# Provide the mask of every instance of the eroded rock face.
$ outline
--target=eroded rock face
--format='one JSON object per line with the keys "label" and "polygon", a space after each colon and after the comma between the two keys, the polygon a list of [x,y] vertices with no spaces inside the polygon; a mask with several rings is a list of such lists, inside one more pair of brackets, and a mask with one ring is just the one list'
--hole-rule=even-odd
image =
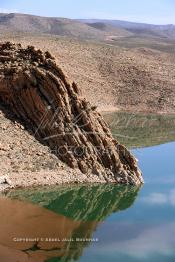
{"label": "eroded rock face", "polygon": [[90,104],[87,100],[80,97],[78,86],[73,82],[71,85],[62,71],[56,64],[54,59],[48,51],[44,53],[31,46],[24,50],[20,44],[16,45],[8,42],[0,45],[0,98],[2,102],[9,106],[12,111],[33,130],[34,135],[44,143],[48,145],[59,158],[73,168],[79,168],[82,172],[87,174],[92,173],[99,176],[105,178],[107,182],[113,182],[129,184],[139,184],[143,182],[142,176],[137,166],[136,160],[125,147],[121,145],[113,138],[109,129],[102,117]]}

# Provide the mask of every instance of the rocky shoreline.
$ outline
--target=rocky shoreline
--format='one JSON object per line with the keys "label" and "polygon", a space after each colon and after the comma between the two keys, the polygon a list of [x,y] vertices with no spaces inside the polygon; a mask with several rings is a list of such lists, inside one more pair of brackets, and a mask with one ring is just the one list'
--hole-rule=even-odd
{"label": "rocky shoreline", "polygon": [[[88,176],[84,174],[78,169],[74,169],[70,168],[56,157],[51,153],[48,147],[41,144],[30,134],[25,130],[24,126],[21,125],[20,124],[10,120],[9,117],[13,120],[13,114],[4,108],[0,110],[0,135],[1,139],[0,148],[0,155],[1,159],[0,168],[1,166],[0,175],[0,192],[7,191],[13,188],[19,188],[34,187],[50,185],[73,184],[79,184],[96,183],[101,184],[107,183],[103,176],[99,177],[92,174]],[[114,181],[108,181],[111,183],[116,183],[115,179]],[[31,157],[33,153],[34,157]],[[26,147],[28,149],[26,152]]]}
{"label": "rocky shoreline", "polygon": [[41,186],[46,186],[72,184],[87,184],[91,183],[102,184],[111,183],[115,183],[117,182],[113,179],[106,178],[103,176],[99,177],[99,176],[93,174],[89,175],[88,176],[82,173],[78,170],[65,170],[69,168],[64,168],[64,170],[60,170],[59,172],[41,172],[43,173],[38,172],[28,173],[29,172],[23,173],[12,173],[8,175],[4,176],[0,176],[0,192],[7,191],[11,189],[17,188],[21,188]]}

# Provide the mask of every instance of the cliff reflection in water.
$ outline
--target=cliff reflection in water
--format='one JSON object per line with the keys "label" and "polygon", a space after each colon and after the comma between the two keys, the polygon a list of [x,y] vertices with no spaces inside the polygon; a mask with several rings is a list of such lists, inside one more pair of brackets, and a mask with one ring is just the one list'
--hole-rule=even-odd
{"label": "cliff reflection in water", "polygon": [[125,145],[130,148],[137,148],[146,147],[163,144],[168,142],[175,141],[175,115],[164,115],[139,113],[119,112],[113,113],[105,113],[104,116],[105,119],[109,125],[113,135],[119,142]]}
{"label": "cliff reflection in water", "polygon": [[[61,187],[19,190],[13,190],[7,193],[5,197],[3,195],[0,199],[1,225],[0,223],[0,257],[4,262],[19,261],[62,261],[77,261],[81,256],[84,248],[89,245],[95,243],[87,241],[76,241],[76,238],[87,239],[93,238],[93,233],[96,229],[99,223],[105,220],[111,213],[120,211],[130,207],[136,198],[139,188],[113,185],[93,185],[89,186],[67,186]],[[31,238],[31,241],[27,241],[17,242],[13,240],[18,237],[25,238]],[[48,238],[56,238],[61,241],[44,241]],[[62,241],[65,239],[73,239],[74,241]]]}

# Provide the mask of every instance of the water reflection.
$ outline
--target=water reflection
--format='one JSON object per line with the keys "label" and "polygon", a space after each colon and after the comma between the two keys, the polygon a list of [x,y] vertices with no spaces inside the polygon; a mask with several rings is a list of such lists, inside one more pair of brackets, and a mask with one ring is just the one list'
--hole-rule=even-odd
{"label": "water reflection", "polygon": [[93,234],[102,240],[94,246],[93,245],[89,246],[88,250],[84,252],[79,262],[89,262],[89,260],[95,262],[99,261],[104,262],[108,261],[113,262],[117,261],[134,262],[170,262],[175,261],[175,185],[175,163],[174,158],[175,146],[175,142],[157,146],[144,148],[139,150],[134,150],[134,153],[139,160],[140,166],[144,174],[145,183],[137,198],[137,199],[132,207],[127,209],[123,212],[115,213],[111,214],[102,224],[98,226],[97,231]]}
{"label": "water reflection", "polygon": [[114,137],[121,143],[126,145],[127,147],[131,148],[146,147],[166,143],[175,140],[175,115],[162,115],[146,114],[134,113],[119,112],[115,113],[107,113],[103,116],[110,126]]}
{"label": "water reflection", "polygon": [[[84,262],[115,261],[138,262],[171,262],[175,260],[175,243],[174,239],[175,229],[175,178],[174,174],[175,166],[174,156],[175,148],[175,142],[166,144],[134,150],[134,153],[139,160],[139,164],[144,174],[145,184],[138,197],[139,188],[112,185],[66,186],[49,188],[18,190],[13,190],[0,198],[1,221],[0,226],[0,261],[6,262],[42,262],[75,261]],[[175,136],[174,131],[175,117],[171,116],[138,115],[118,113],[106,116],[119,141],[130,147],[140,147],[154,145],[174,140]],[[79,238],[99,238],[99,242],[79,241],[54,241],[50,242],[41,240],[49,237],[69,240]],[[14,242],[12,237],[27,237],[40,239],[27,242]]]}
{"label": "water reflection", "polygon": [[[111,213],[120,211],[128,208],[133,204],[139,189],[134,187],[130,187],[107,185],[95,185],[91,186],[68,186],[53,188],[45,188],[29,190],[13,190],[7,193],[6,196],[0,198],[0,210],[1,214],[0,233],[0,258],[3,258],[2,262],[21,261],[73,261],[78,260],[81,256],[85,247],[91,244],[93,240],[93,233],[97,228]],[[18,238],[24,239],[18,243]],[[87,241],[82,241],[82,239],[87,239]],[[29,241],[25,241],[26,237]],[[52,260],[56,258],[58,260]]]}

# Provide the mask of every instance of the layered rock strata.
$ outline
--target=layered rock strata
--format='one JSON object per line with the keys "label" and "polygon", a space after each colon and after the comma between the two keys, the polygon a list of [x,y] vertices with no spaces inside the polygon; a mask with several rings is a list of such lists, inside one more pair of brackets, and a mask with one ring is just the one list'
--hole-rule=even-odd
{"label": "layered rock strata", "polygon": [[106,182],[114,182],[128,184],[141,184],[143,181],[141,173],[138,168],[136,160],[126,148],[114,139],[107,125],[100,114],[96,110],[96,108],[91,106],[89,102],[81,97],[79,89],[75,83],[70,84],[63,72],[57,65],[54,59],[48,51],[44,53],[40,50],[36,50],[32,45],[24,49],[20,44],[16,45],[10,42],[0,43],[0,100],[14,112],[18,119],[24,122],[32,130],[34,135],[43,143],[47,144],[55,155],[69,166],[73,168],[79,168],[83,174],[93,174],[99,177],[105,178]]}

